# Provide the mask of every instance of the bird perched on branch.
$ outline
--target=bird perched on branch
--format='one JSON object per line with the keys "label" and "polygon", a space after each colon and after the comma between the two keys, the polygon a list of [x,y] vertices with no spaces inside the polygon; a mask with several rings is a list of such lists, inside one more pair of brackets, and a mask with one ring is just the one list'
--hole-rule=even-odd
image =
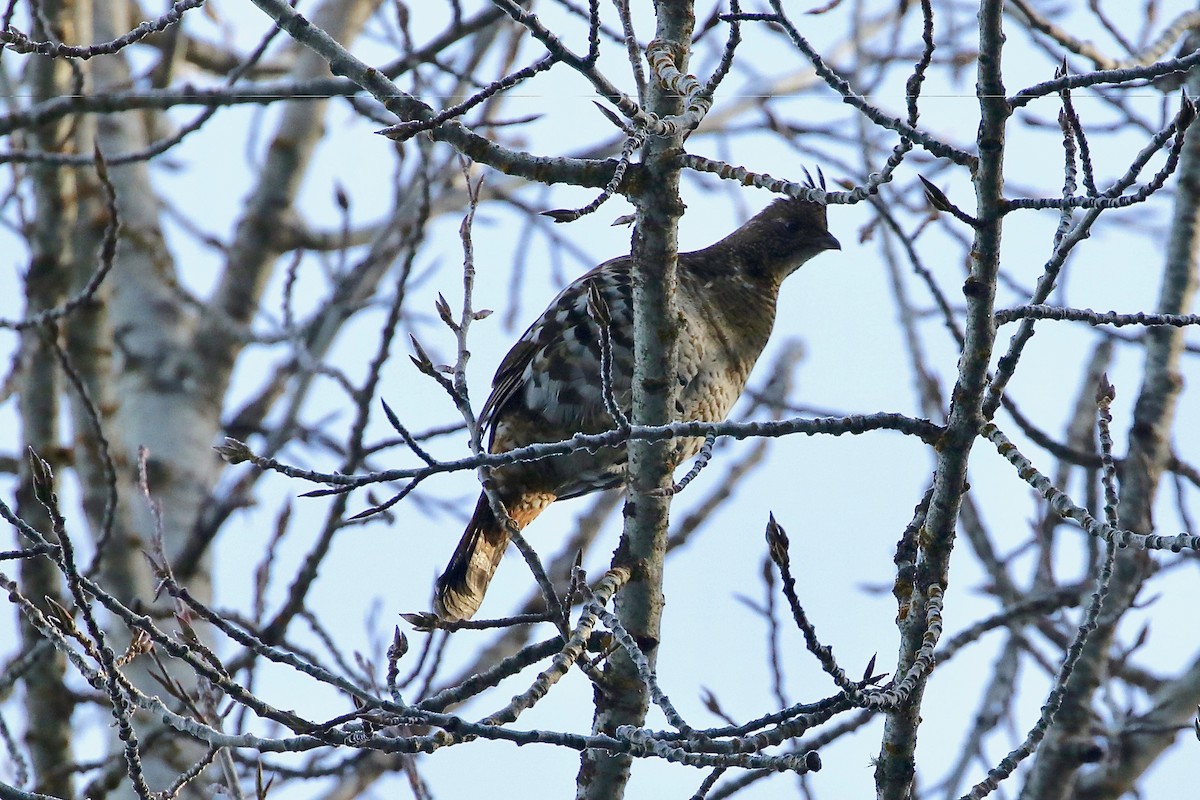
{"label": "bird perched on branch", "polygon": [[[513,346],[499,366],[479,418],[490,434],[490,452],[497,453],[536,443],[562,441],[577,433],[598,433],[618,427],[614,417],[630,414],[634,343],[630,257],[619,257],[600,265],[567,286]],[[736,402],[771,333],[781,281],[811,258],[841,245],[828,230],[824,204],[787,198],[776,201],[725,238],[702,250],[679,254],[676,303],[683,323],[678,336],[677,377],[681,386],[676,420],[722,421]],[[623,485],[628,462],[624,445],[499,466],[491,471],[496,492],[516,527],[523,528],[553,502]],[[469,524],[436,588],[435,612],[446,621],[469,619],[476,611],[511,538],[482,493]],[[698,452],[703,441],[692,437],[676,439],[669,458],[672,469]]]}

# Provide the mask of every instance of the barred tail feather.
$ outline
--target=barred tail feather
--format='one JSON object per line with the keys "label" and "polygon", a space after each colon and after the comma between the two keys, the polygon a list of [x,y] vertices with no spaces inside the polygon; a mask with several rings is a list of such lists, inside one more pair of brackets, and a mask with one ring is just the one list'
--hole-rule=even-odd
{"label": "barred tail feather", "polygon": [[482,603],[487,587],[501,560],[509,541],[509,536],[493,513],[485,495],[481,494],[473,515],[447,567],[436,583],[434,610],[442,620],[457,621],[471,618]]}

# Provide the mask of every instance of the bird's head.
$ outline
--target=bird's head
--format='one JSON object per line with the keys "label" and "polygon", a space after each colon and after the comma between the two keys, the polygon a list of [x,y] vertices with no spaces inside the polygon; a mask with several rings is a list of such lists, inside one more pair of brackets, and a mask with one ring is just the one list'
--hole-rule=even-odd
{"label": "bird's head", "polygon": [[841,250],[841,244],[828,230],[825,204],[791,198],[781,198],[773,202],[730,236],[731,243],[744,252],[743,262],[748,268],[770,276],[780,282],[809,259],[827,250]]}

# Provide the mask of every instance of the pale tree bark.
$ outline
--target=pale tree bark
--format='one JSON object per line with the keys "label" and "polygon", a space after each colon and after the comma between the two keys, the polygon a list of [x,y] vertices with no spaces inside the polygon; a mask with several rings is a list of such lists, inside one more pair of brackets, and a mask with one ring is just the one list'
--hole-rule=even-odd
{"label": "pale tree bark", "polygon": [[[154,551],[153,538],[160,527],[166,558],[175,560],[202,518],[221,469],[221,461],[211,449],[222,429],[223,400],[241,338],[236,335],[248,326],[279,249],[271,243],[282,230],[314,144],[319,139],[327,103],[298,101],[287,106],[266,162],[207,319],[199,317],[178,289],[178,267],[162,236],[161,204],[145,162],[114,167],[111,173],[125,233],[113,273],[106,319],[115,352],[110,394],[112,454],[119,481],[119,519],[101,564],[106,583],[117,598],[128,604],[155,595],[155,581],[143,553]],[[107,154],[135,153],[147,147],[154,127],[135,114],[105,119],[97,128],[97,145]],[[203,746],[169,739],[171,746],[151,747],[144,762],[149,786],[166,786],[203,754]],[[372,3],[329,0],[317,18],[345,41],[354,40],[372,9]],[[94,41],[112,40],[126,31],[131,8],[123,1],[95,5]],[[123,58],[95,60],[91,74],[95,92],[113,91],[129,85],[133,75]],[[294,50],[301,78],[329,76],[327,65],[304,48]],[[204,566],[190,570],[188,590],[201,599],[211,596],[211,576]],[[140,660],[129,670],[136,684],[153,693],[159,686],[142,672],[153,665]],[[158,522],[139,484],[139,454],[144,448],[147,484],[162,520]]]}
{"label": "pale tree bark", "polygon": [[[32,255],[26,285],[26,309],[31,313],[53,308],[66,297],[72,277],[72,232],[78,220],[74,174],[51,166],[30,166],[36,214],[32,237]],[[46,723],[27,727],[26,740],[40,791],[61,797],[72,793],[72,776],[57,769],[69,760],[72,739],[70,723],[75,704],[62,687],[66,673],[63,655],[43,645],[40,634],[23,618],[21,632],[25,649],[38,652],[38,665],[31,670],[25,700],[25,714]],[[59,447],[60,429],[56,415],[45,413],[47,400],[58,397],[63,385],[50,340],[58,339],[55,326],[26,328],[21,337],[21,368],[19,395],[22,445],[60,463]],[[65,602],[60,576],[49,561],[22,561],[20,573],[21,590],[36,601],[45,613],[51,613],[52,604]],[[74,77],[69,65],[56,59],[38,58],[31,66],[30,83],[37,99],[43,100],[70,92]],[[22,458],[16,512],[42,530],[49,530],[49,514],[34,497],[29,464]],[[62,119],[31,130],[31,145],[46,153],[70,152],[73,148],[69,121]],[[41,29],[41,35],[73,38],[78,34],[75,2],[51,2],[44,5],[45,19],[52,30]]]}
{"label": "pale tree bark", "polygon": [[[1011,112],[1006,101],[1001,64],[1003,0],[985,0],[980,4],[979,29],[980,50],[976,78],[976,93],[981,111],[976,141],[979,160],[973,179],[976,197],[976,227],[969,273],[961,288],[966,302],[965,332],[956,381],[923,526],[924,540],[912,583],[902,601],[908,611],[900,618],[901,649],[895,672],[901,676],[913,667],[930,623],[929,610],[934,593],[940,596],[949,583],[949,565],[965,491],[970,453],[983,423],[984,392],[996,333],[993,315],[1001,249],[1005,130]],[[889,714],[875,772],[878,797],[889,800],[905,800],[911,793],[916,774],[915,752],[925,680],[920,681],[903,707]]]}
{"label": "pale tree bark", "polygon": [[[683,135],[652,138],[642,151],[648,189],[634,198],[638,211],[632,246],[635,360],[632,425],[661,425],[673,420],[681,389],[676,377],[679,325],[674,296],[677,287],[678,221],[683,213],[679,169],[673,158],[680,150]],[[662,493],[672,485],[673,475],[666,460],[672,441],[655,443],[636,441],[629,444],[629,474],[625,512],[626,526],[613,559],[613,566],[630,569],[631,578],[616,599],[617,614],[653,669],[661,641],[663,563],[666,551],[670,498]],[[649,690],[629,656],[620,651],[607,661],[603,677],[594,688],[595,716],[592,731],[612,735],[620,725],[642,726],[649,706]],[[585,751],[579,772],[577,797],[592,800],[622,797],[628,782],[632,758],[623,754]],[[686,74],[689,44],[695,24],[692,0],[659,0],[655,3],[656,17],[655,39],[675,53],[675,67]],[[654,79],[647,86],[646,110],[663,117],[683,112],[682,99]]]}
{"label": "pale tree bark", "polygon": [[[706,798],[778,793],[780,779],[817,798],[870,789],[891,800],[1020,792],[1026,799],[1115,798],[1153,784],[1153,767],[1190,744],[1200,673],[1194,653],[1172,671],[1147,654],[1129,627],[1167,617],[1148,598],[1194,564],[1197,457],[1185,426],[1200,350],[1194,341],[1200,144],[1174,82],[1186,74],[1196,97],[1200,13],[1132,18],[1112,5],[999,2],[725,3],[698,21],[694,2],[446,2],[174,0],[163,13],[121,0],[16,1],[0,61],[0,241],[25,244],[29,269],[16,276],[26,306],[0,315],[15,366],[4,388],[21,422],[0,507],[16,549],[0,549],[0,573],[19,631],[0,659],[0,799],[256,796],[353,799],[376,793],[511,792],[498,776],[521,774],[520,790],[608,799],[656,792]],[[822,203],[845,252],[794,277],[775,326],[788,357],[766,354],[729,422],[664,424],[678,413],[676,276],[682,223],[705,219],[702,246],[735,229],[771,192]],[[601,260],[627,253],[626,234],[603,224],[621,196],[633,204],[633,425],[595,434],[489,456],[478,413],[490,372],[545,300]],[[629,451],[624,528],[614,555],[616,493],[596,497],[570,531],[539,519],[498,575],[482,613],[516,609],[514,617],[449,623],[425,612],[429,585],[479,487],[469,472],[615,445]],[[204,172],[240,152],[259,152],[226,232],[165,169]],[[1101,268],[1150,269],[1160,227],[1167,246],[1158,301],[1094,313]],[[896,487],[858,485],[877,455],[911,496],[897,515],[866,513]],[[891,582],[899,609],[843,623],[868,572],[871,590]],[[676,493],[665,460],[681,436],[713,438]],[[969,647],[988,667],[977,682],[949,687],[944,666]],[[188,294],[200,247],[216,266],[211,294]],[[804,335],[811,354],[795,397],[789,391],[797,347],[780,336]],[[700,548],[735,552],[753,569],[754,588]],[[885,652],[899,638],[895,664],[846,664],[845,649]],[[333,213],[302,191],[315,175],[330,175]],[[638,785],[642,761],[671,762],[662,786]],[[263,49],[213,31],[257,22]],[[271,109],[263,132],[227,109],[252,104]],[[764,628],[763,651],[745,650],[738,618]],[[853,563],[835,586],[807,558]],[[962,741],[933,741],[931,729],[962,722]],[[1098,390],[1108,369],[1128,410]],[[564,782],[541,783],[548,748]],[[663,558],[689,546],[678,581]],[[881,362],[897,353],[911,374],[897,377]],[[1129,442],[1114,456],[1108,419]],[[767,544],[750,534],[773,511]],[[559,681],[593,692],[583,706]],[[103,249],[119,236],[111,272]],[[744,489],[757,503],[727,506]],[[1122,543],[1110,576],[1105,553]]]}

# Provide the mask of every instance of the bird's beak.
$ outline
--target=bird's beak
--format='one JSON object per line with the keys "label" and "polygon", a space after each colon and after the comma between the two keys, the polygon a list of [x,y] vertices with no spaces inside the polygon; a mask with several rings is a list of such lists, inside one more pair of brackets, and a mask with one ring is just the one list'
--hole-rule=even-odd
{"label": "bird's beak", "polygon": [[823,249],[828,250],[842,250],[840,243],[837,238],[827,231],[825,233],[825,240],[823,243]]}

